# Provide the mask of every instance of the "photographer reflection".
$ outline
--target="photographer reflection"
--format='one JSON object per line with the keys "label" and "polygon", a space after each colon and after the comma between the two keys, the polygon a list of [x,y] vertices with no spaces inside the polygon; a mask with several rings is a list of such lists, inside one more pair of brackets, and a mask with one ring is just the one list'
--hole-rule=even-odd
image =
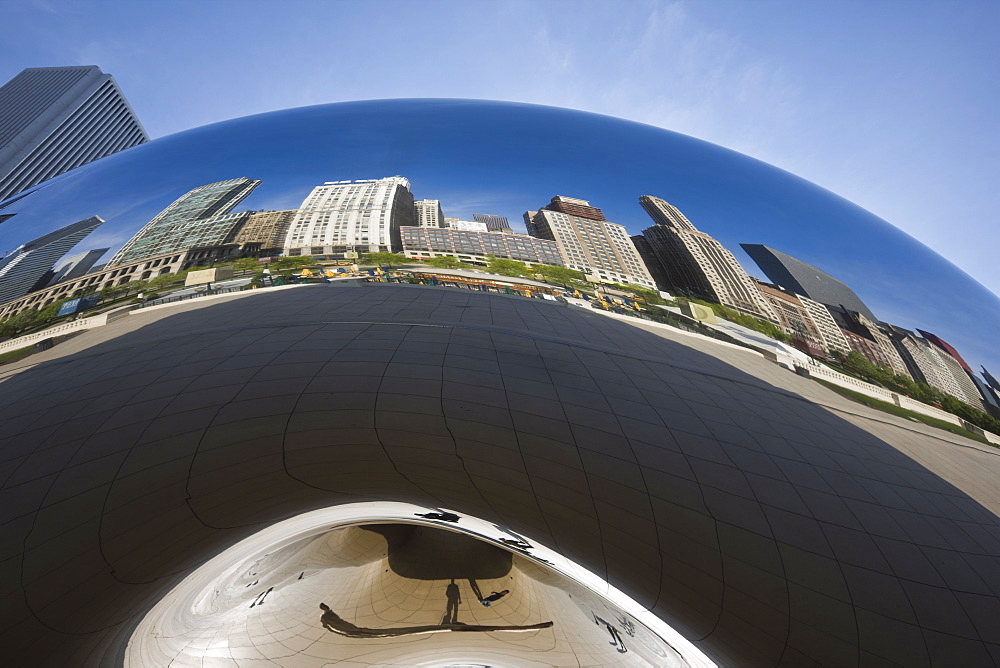
{"label": "photographer reflection", "polygon": [[457,619],[459,607],[461,600],[460,587],[452,579],[446,590],[447,601],[446,608],[441,624],[460,624]]}

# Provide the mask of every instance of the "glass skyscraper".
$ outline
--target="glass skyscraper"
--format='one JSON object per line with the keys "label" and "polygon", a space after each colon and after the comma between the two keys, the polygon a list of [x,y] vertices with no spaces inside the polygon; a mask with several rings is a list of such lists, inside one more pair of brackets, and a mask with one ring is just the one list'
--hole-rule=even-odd
{"label": "glass skyscraper", "polygon": [[235,228],[242,220],[238,214],[225,216],[252,192],[262,182],[246,178],[238,178],[200,186],[184,194],[156,216],[133,236],[116,254],[109,263],[111,267],[178,250],[198,246],[210,246],[225,243]]}
{"label": "glass skyscraper", "polygon": [[148,137],[112,76],[104,73],[97,66],[27,68],[0,88],[0,200],[4,200],[46,180],[97,159],[148,141]]}

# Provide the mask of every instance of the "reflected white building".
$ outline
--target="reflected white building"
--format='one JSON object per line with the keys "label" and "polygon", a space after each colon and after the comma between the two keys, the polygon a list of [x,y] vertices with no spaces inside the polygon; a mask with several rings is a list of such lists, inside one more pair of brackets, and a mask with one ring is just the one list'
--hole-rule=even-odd
{"label": "reflected white building", "polygon": [[342,253],[346,251],[369,252],[398,252],[402,250],[399,227],[414,225],[415,209],[409,181],[400,175],[380,179],[328,182],[314,188],[301,205],[290,227],[285,242],[285,255],[316,255]]}

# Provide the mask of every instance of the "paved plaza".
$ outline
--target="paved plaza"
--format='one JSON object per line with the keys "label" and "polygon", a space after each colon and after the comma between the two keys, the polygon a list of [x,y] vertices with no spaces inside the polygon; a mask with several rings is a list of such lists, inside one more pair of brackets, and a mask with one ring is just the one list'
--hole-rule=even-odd
{"label": "paved plaza", "polygon": [[[423,285],[308,285],[190,302],[128,316],[0,369],[0,538],[0,613],[5,665],[121,665],[130,636],[146,612],[199,565],[267,526],[307,511],[363,501],[396,501],[457,510],[529,536],[600,575],[674,628],[720,665],[987,665],[1000,662],[1000,451],[854,403],[749,351],[553,302]],[[268,640],[287,646],[287,665],[309,665],[311,629]],[[572,666],[572,650],[561,645],[560,661]]]}

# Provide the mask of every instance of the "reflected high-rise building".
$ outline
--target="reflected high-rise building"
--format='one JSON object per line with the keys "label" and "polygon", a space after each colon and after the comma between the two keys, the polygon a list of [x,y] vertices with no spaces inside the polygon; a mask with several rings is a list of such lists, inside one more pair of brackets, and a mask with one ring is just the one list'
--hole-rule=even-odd
{"label": "reflected high-rise building", "polygon": [[[995,415],[1000,413],[1000,404],[987,385],[969,369],[962,366],[961,357],[952,347],[932,334],[918,330],[924,337],[923,339],[914,332],[892,324],[883,324],[900,354],[910,370],[910,375],[916,380],[921,381],[978,409],[983,410]],[[952,350],[954,354],[936,342],[939,341]]]}
{"label": "reflected high-rise building", "polygon": [[328,182],[314,188],[301,205],[290,227],[284,246],[286,255],[318,255],[339,254],[346,251],[369,252],[398,252],[402,250],[399,227],[414,225],[415,209],[409,181],[400,175],[380,179]]}
{"label": "reflected high-rise building", "polygon": [[777,312],[728,249],[713,237],[697,229],[680,210],[659,197],[644,195],[639,198],[640,203],[657,225],[642,231],[653,253],[659,260],[670,281],[669,289],[679,294],[691,295],[715,302],[749,315],[778,323],[779,319]]}
{"label": "reflected high-rise building", "polygon": [[933,333],[918,329],[919,333],[937,349],[945,364],[949,369],[963,393],[967,398],[967,403],[984,410],[982,390],[972,369],[955,348],[946,341]]}
{"label": "reflected high-rise building", "polygon": [[847,340],[827,308],[821,304],[801,295],[795,295],[774,285],[757,283],[762,295],[771,303],[779,317],[779,325],[793,337],[793,344],[809,353],[818,354],[812,345],[801,345],[804,341],[815,345],[824,354],[838,353],[847,354],[851,349]]}
{"label": "reflected high-rise building", "polygon": [[0,304],[22,297],[34,289],[44,277],[48,283],[46,275],[58,260],[105,221],[99,217],[95,216],[59,229],[24,244],[0,260]]}
{"label": "reflected high-rise building", "polygon": [[233,241],[246,249],[250,246],[255,252],[268,251],[280,253],[289,228],[298,210],[285,210],[283,211],[265,211],[251,212],[237,232]]}
{"label": "reflected high-rise building", "polygon": [[54,268],[54,275],[49,284],[52,285],[84,276],[109,249],[107,248],[100,248],[85,251],[66,258],[60,264]]}
{"label": "reflected high-rise building", "polygon": [[846,312],[851,311],[860,313],[870,321],[877,323],[878,319],[854,291],[842,281],[815,267],[782,252],[760,244],[739,244],[768,277],[773,282],[794,293],[804,295],[829,307],[839,321]]}
{"label": "reflected high-rise building", "polygon": [[889,367],[893,373],[905,376],[912,376],[908,366],[890,337],[883,329],[881,324],[871,320],[862,313],[855,311],[839,311],[831,309],[852,349],[858,352],[876,365]]}
{"label": "reflected high-rise building", "polygon": [[524,212],[524,220],[530,236],[556,241],[567,266],[592,276],[603,282],[640,285],[651,289],[656,286],[623,225],[608,222],[599,208],[594,207],[586,200],[562,196],[552,197],[551,202],[537,211]]}
{"label": "reflected high-rise building", "polygon": [[4,200],[48,179],[105,156],[148,141],[148,137],[112,76],[95,66],[32,68],[24,70],[0,88],[0,200]]}
{"label": "reflected high-rise building", "polygon": [[415,224],[420,227],[442,228],[445,227],[445,218],[439,200],[425,199],[414,202],[415,214]]}
{"label": "reflected high-rise building", "polygon": [[241,219],[229,217],[218,219],[227,214],[248,196],[262,182],[243,177],[204,185],[189,191],[177,199],[142,228],[115,254],[108,265],[116,266],[195,246],[208,246],[224,243]]}

